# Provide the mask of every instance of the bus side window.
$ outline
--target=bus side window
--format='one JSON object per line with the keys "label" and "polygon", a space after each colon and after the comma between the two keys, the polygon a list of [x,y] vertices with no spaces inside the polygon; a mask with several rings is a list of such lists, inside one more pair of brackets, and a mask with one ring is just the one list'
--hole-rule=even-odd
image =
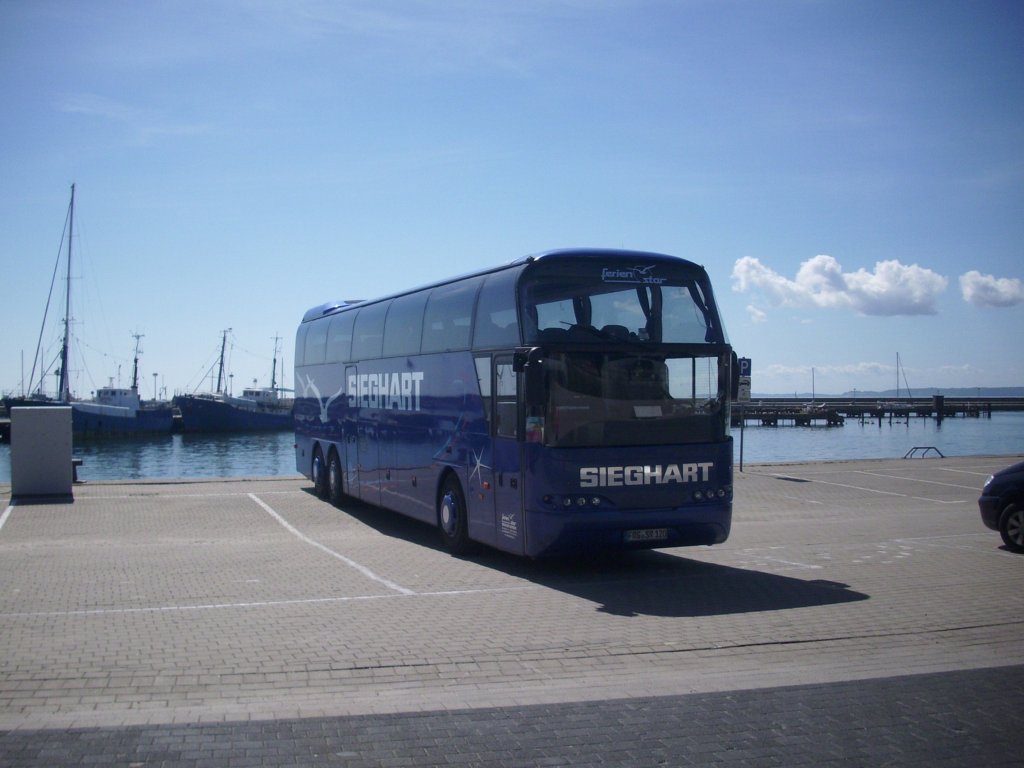
{"label": "bus side window", "polygon": [[360,309],[355,321],[352,348],[352,360],[363,360],[381,357],[384,321],[390,301],[379,302]]}
{"label": "bus side window", "polygon": [[495,368],[495,397],[496,401],[495,414],[495,434],[504,437],[516,437],[518,433],[518,416],[517,375],[514,371],[511,358],[504,357],[496,361]]}
{"label": "bus side window", "polygon": [[303,357],[305,365],[311,365],[322,364],[325,360],[325,353],[328,325],[328,319],[324,318],[313,321],[310,325],[306,334],[305,345],[305,352]]}
{"label": "bus side window", "polygon": [[422,353],[467,349],[469,346],[473,308],[481,280],[475,279],[436,287],[430,293],[423,320]]}
{"label": "bus side window", "polygon": [[510,270],[488,276],[481,290],[476,312],[473,342],[474,348],[514,347],[520,344],[520,338],[515,298],[515,279],[517,272]]}
{"label": "bus side window", "polygon": [[346,312],[333,316],[330,321],[327,338],[326,362],[342,362],[350,359],[352,335],[352,329],[355,316],[355,312]]}
{"label": "bus side window", "polygon": [[385,357],[419,354],[425,302],[427,298],[427,292],[420,292],[396,298],[391,304],[384,326],[383,353]]}
{"label": "bus side window", "polygon": [[296,334],[295,344],[294,365],[298,367],[304,365],[305,347],[305,339],[310,325],[305,323],[300,325]]}

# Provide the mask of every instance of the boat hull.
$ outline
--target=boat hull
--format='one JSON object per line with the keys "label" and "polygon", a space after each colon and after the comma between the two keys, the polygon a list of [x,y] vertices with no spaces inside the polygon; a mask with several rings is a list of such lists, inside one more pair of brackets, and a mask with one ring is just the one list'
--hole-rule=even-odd
{"label": "boat hull", "polygon": [[294,423],[291,406],[260,407],[250,408],[241,406],[218,399],[188,395],[175,397],[174,403],[181,413],[181,431],[188,433],[262,431],[282,431],[294,429]]}
{"label": "boat hull", "polygon": [[173,426],[174,414],[171,406],[140,409],[134,412],[130,409],[96,405],[88,403],[72,403],[72,429],[74,434],[86,436],[123,436],[157,434],[170,434]]}
{"label": "boat hull", "polygon": [[[81,436],[122,436],[164,434],[169,434],[173,431],[174,411],[170,405],[136,409],[103,405],[85,401],[71,403],[72,413],[72,433]],[[9,415],[11,408],[36,407],[51,407],[67,405],[59,401],[28,398],[10,398],[3,401]]]}

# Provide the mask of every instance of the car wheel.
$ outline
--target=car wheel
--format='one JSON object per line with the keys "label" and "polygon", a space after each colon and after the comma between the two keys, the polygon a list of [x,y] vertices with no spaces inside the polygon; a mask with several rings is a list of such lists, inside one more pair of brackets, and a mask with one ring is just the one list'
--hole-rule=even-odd
{"label": "car wheel", "polygon": [[1009,550],[1018,553],[1024,553],[1024,504],[1011,503],[1004,510],[1000,519],[999,530],[1004,543]]}

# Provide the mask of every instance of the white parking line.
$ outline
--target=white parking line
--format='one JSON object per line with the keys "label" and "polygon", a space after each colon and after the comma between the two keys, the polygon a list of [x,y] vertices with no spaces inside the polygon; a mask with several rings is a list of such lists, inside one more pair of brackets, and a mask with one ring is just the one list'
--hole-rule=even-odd
{"label": "white parking line", "polygon": [[12,500],[7,507],[0,518],[0,531],[10,516],[12,512],[15,505],[14,501]]}
{"label": "white parking line", "polygon": [[954,488],[977,492],[978,488],[974,486],[969,486],[942,482],[898,475],[862,470],[857,470],[858,474],[913,482]]}
{"label": "white parking line", "polygon": [[809,564],[772,557],[763,557],[761,561],[780,564],[801,569],[815,570],[822,569],[822,565]]}
{"label": "white parking line", "polygon": [[946,500],[915,496],[908,494],[885,491],[879,489],[867,487],[809,478],[803,478],[807,482],[867,492],[876,494],[916,500],[939,504],[961,504],[968,503],[963,500]]}
{"label": "white parking line", "polygon": [[992,474],[992,471],[986,470],[970,470],[957,468],[941,467],[937,467],[940,471],[963,474],[981,477],[987,477]]}
{"label": "white parking line", "polygon": [[315,547],[337,559],[369,578],[400,594],[414,596],[415,592],[378,575],[368,568],[310,538],[294,527],[277,512],[254,494],[248,493],[248,497],[254,501],[283,526],[287,530],[301,540]]}
{"label": "white parking line", "polygon": [[59,617],[153,613],[257,608],[317,604],[360,602],[379,600],[392,600],[412,596],[420,598],[506,593],[540,589],[535,584],[517,586],[460,590],[448,590],[403,594],[395,594],[340,596],[226,603],[212,603],[188,605],[164,605],[123,608],[106,608],[48,611],[0,613],[1,619],[20,618]]}

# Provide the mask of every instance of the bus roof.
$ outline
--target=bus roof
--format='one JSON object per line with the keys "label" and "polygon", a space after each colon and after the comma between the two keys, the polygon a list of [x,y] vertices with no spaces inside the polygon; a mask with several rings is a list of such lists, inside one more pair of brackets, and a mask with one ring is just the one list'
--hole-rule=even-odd
{"label": "bus roof", "polygon": [[597,248],[566,248],[545,251],[521,257],[509,263],[456,276],[368,300],[349,300],[329,302],[314,307],[307,311],[303,317],[302,322],[307,322],[349,308],[371,304],[427,289],[512,268],[521,267],[537,261],[554,261],[572,258],[615,259],[635,259],[665,261],[684,264],[703,270],[702,266],[688,260],[662,253],[617,249]]}

